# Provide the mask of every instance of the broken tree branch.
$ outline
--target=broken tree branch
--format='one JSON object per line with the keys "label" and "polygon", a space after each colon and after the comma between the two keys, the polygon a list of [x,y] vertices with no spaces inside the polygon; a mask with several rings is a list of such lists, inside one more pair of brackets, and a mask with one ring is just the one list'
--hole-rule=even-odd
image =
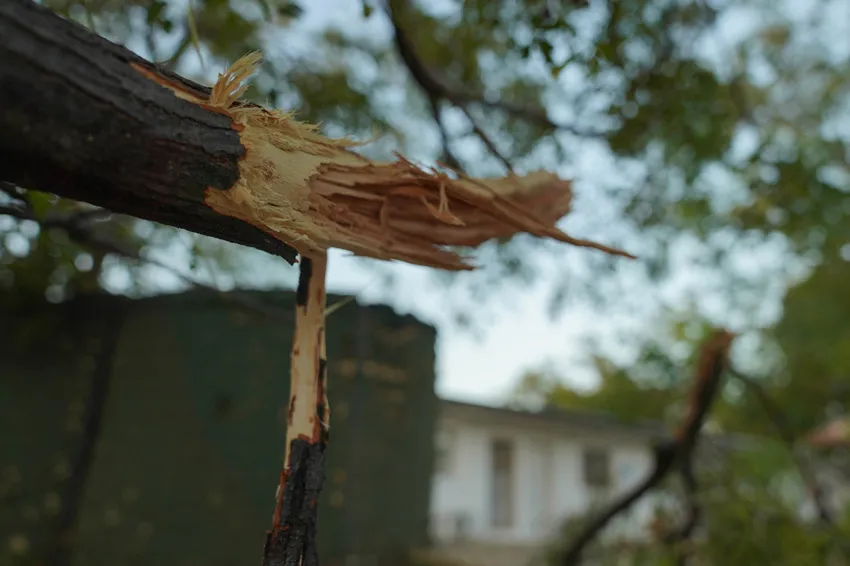
{"label": "broken tree branch", "polygon": [[0,169],[10,182],[91,203],[112,210],[258,248],[294,261],[295,252],[312,255],[336,246],[364,256],[454,270],[473,268],[448,247],[476,246],[485,241],[524,232],[631,258],[630,254],[565,234],[554,225],[568,211],[571,199],[570,183],[544,172],[498,179],[452,179],[443,173],[422,169],[399,156],[394,163],[376,163],[352,151],[356,141],[323,137],[314,126],[295,121],[290,114],[265,109],[239,100],[247,87],[241,84],[259,64],[259,56],[242,58],[210,90],[160,68],[27,0],[10,0],[0,5],[0,110]]}
{"label": "broken tree branch", "polygon": [[675,545],[676,559],[677,565],[683,566],[687,563],[688,557],[693,550],[692,545],[684,545],[683,542],[689,542],[702,516],[702,508],[697,497],[698,485],[693,466],[694,453],[692,449],[682,460],[679,470],[685,494],[686,512],[686,517],[684,521],[679,527],[664,535],[663,542],[669,545]]}
{"label": "broken tree branch", "polygon": [[290,246],[242,220],[218,214],[205,204],[206,192],[228,190],[239,177],[238,163],[246,153],[228,115],[186,100],[156,82],[167,81],[190,95],[206,100],[211,90],[167,71],[28,0],[6,0],[0,3],[0,122],[0,180],[78,200],[116,211],[259,249],[294,262],[295,252]]}
{"label": "broken tree branch", "polygon": [[698,486],[693,466],[693,450],[687,456],[687,458],[683,459],[680,468],[680,475],[685,493],[687,506],[687,512],[686,519],[679,528],[668,533],[664,537],[664,541],[668,543],[673,543],[689,539],[698,523],[701,515],[701,508],[696,497]]}
{"label": "broken tree branch", "polygon": [[351,150],[359,143],[346,139],[330,139],[318,133],[316,127],[295,121],[290,114],[240,104],[239,98],[248,86],[239,86],[259,65],[259,54],[251,54],[237,61],[217,82],[206,104],[230,114],[248,152],[240,164],[240,178],[230,191],[208,193],[207,204],[219,213],[243,219],[291,244],[302,255],[325,253],[329,247],[339,247],[367,257],[402,260],[409,263],[450,270],[474,268],[448,246],[474,247],[490,239],[522,232],[627,257],[632,255],[594,242],[572,238],[554,225],[568,211],[571,200],[570,185],[551,174],[542,172],[496,179],[451,178],[440,171],[423,169],[397,154],[395,163],[376,163]]}
{"label": "broken tree branch", "polygon": [[699,434],[707,414],[717,396],[720,386],[722,376],[728,364],[728,354],[734,335],[724,330],[714,332],[702,346],[696,371],[694,388],[692,388],[686,416],[672,440],[658,444],[655,448],[655,463],[653,469],[645,480],[611,504],[609,508],[592,520],[574,540],[563,556],[561,563],[565,566],[577,566],[581,561],[583,552],[589,543],[595,539],[614,517],[627,510],[642,497],[659,486],[671,471],[682,465],[683,461],[688,459],[696,446]]}
{"label": "broken tree branch", "polygon": [[296,297],[296,318],[291,360],[289,405],[287,423],[285,456],[276,497],[276,504],[271,531],[268,533],[262,566],[318,566],[316,532],[318,499],[324,479],[324,454],[329,434],[329,410],[326,391],[325,329],[324,331],[327,256],[323,254],[312,257],[302,257]]}
{"label": "broken tree branch", "polygon": [[823,488],[817,480],[817,476],[809,461],[795,449],[796,441],[794,432],[783,412],[758,381],[736,370],[730,370],[730,375],[737,379],[754,395],[783,444],[797,469],[804,484],[809,492],[821,522],[828,525],[832,525],[834,521],[826,503]]}

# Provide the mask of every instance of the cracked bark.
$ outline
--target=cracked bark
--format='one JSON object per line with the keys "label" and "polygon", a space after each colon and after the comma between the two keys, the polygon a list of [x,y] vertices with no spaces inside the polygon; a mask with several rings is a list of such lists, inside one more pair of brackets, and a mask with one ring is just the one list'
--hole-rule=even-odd
{"label": "cracked bark", "polygon": [[247,222],[216,213],[204,203],[205,191],[228,190],[239,177],[238,163],[246,152],[228,114],[184,100],[151,79],[161,77],[179,85],[188,93],[206,98],[211,90],[157,66],[29,0],[5,0],[0,3],[0,129],[0,180],[92,204],[115,211],[259,249],[294,262],[295,250]]}

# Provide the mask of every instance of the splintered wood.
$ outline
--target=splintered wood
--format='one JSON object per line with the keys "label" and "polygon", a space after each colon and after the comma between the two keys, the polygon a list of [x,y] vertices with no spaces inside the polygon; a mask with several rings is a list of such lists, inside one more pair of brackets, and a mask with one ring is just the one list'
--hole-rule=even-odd
{"label": "splintered wood", "polygon": [[318,565],[318,553],[316,545],[316,529],[318,517],[318,500],[324,479],[324,455],[328,440],[330,415],[327,394],[327,373],[325,334],[326,273],[327,255],[319,255],[301,258],[299,282],[296,293],[296,317],[290,368],[290,391],[288,409],[284,463],[281,472],[271,530],[267,535],[262,566]]}
{"label": "splintered wood", "polygon": [[297,292],[296,325],[292,353],[285,456],[271,529],[267,538],[263,566],[312,566],[318,564],[316,545],[317,504],[324,477],[324,455],[329,429],[329,410],[327,401],[324,321],[327,250],[334,246],[359,255],[451,270],[473,269],[472,265],[452,248],[477,246],[490,239],[507,237],[523,232],[626,257],[632,255],[594,242],[572,238],[555,226],[558,220],[569,212],[572,199],[571,184],[546,171],[497,179],[473,179],[461,174],[421,168],[397,154],[395,162],[377,163],[353,152],[356,141],[323,137],[315,126],[296,122],[291,115],[240,101],[245,79],[255,71],[261,57],[253,53],[237,61],[216,83],[207,101],[158,77],[153,78],[180,97],[231,117],[245,150],[236,184],[227,189],[207,188],[205,202],[217,213],[247,221],[301,253],[301,275]]}
{"label": "splintered wood", "polygon": [[331,139],[319,134],[315,126],[295,121],[291,115],[238,101],[245,87],[240,85],[255,69],[260,59],[257,53],[239,59],[218,81],[207,104],[230,114],[246,150],[237,184],[227,190],[208,189],[205,202],[218,213],[247,221],[305,254],[325,253],[331,246],[348,250],[358,255],[452,270],[473,269],[472,265],[448,246],[476,246],[492,238],[505,237],[521,232],[628,257],[628,253],[593,242],[572,238],[556,227],[556,222],[569,211],[572,198],[571,184],[546,171],[497,179],[452,178],[442,171],[422,169],[397,154],[395,163],[376,163],[352,151],[359,143],[345,139]]}

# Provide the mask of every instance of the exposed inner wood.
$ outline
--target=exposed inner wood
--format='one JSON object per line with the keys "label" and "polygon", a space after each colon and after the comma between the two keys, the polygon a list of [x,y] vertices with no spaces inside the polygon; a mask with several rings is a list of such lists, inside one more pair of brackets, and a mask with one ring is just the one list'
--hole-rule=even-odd
{"label": "exposed inner wood", "polygon": [[264,553],[264,565],[311,563],[318,560],[315,543],[318,497],[324,478],[323,462],[328,436],[330,416],[327,395],[327,365],[325,357],[325,316],[327,255],[319,254],[314,256],[301,258],[301,269],[296,298],[296,316],[291,358],[290,381],[284,463],[281,472],[272,524]]}
{"label": "exposed inner wood", "polygon": [[472,269],[472,265],[451,248],[476,246],[487,240],[523,232],[630,258],[628,253],[594,242],[569,237],[555,223],[569,211],[572,199],[571,184],[546,171],[497,179],[474,179],[419,167],[398,155],[395,162],[376,163],[354,152],[355,141],[323,137],[314,126],[298,122],[289,114],[240,103],[239,98],[245,88],[241,83],[253,72],[259,61],[259,54],[251,54],[238,61],[219,78],[208,101],[198,98],[196,102],[226,109],[235,123],[241,125],[240,139],[247,152],[240,164],[240,179],[229,191],[208,191],[206,203],[217,212],[247,221],[287,243],[303,254],[324,253],[333,246],[364,256],[453,270]]}

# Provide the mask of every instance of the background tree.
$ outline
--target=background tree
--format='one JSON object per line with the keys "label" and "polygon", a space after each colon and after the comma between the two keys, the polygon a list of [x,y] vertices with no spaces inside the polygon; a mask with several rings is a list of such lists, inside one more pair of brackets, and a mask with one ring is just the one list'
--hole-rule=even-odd
{"label": "background tree", "polygon": [[[709,322],[743,332],[735,361],[776,404],[794,437],[848,409],[847,301],[843,299],[850,249],[848,145],[850,4],[841,0],[809,2],[666,0],[515,1],[302,3],[280,0],[44,0],[43,4],[150,59],[209,84],[224,66],[250,50],[262,49],[267,56],[248,96],[271,106],[296,109],[301,120],[322,123],[326,135],[381,136],[363,150],[376,157],[398,150],[428,163],[438,160],[480,176],[545,167],[577,179],[576,215],[565,222],[569,231],[633,250],[642,260],[616,267],[603,255],[577,254],[525,237],[494,243],[481,252],[500,261],[479,273],[439,279],[442,284],[465,287],[468,297],[491,297],[501,286],[547,279],[552,315],[578,305],[590,305],[601,315],[624,314],[643,322],[587,347],[599,380],[596,390],[578,389],[551,372],[526,377],[518,392],[526,401],[611,411],[625,418],[663,418],[675,422],[682,409],[684,369]],[[256,285],[270,264],[262,254],[5,184],[0,186],[0,285],[4,301],[46,296],[55,301],[91,289],[147,294],[195,280],[221,287]],[[775,434],[754,390],[732,378],[711,415],[711,425],[728,431]],[[485,299],[450,305],[469,319],[482,316]],[[265,281],[287,277],[279,270]],[[369,268],[392,273],[372,261]]]}
{"label": "background tree", "polygon": [[[596,277],[566,277],[569,272],[605,273],[611,265],[606,258],[565,255],[548,245],[519,238],[492,250],[503,260],[499,267],[463,280],[466,286],[491,288],[512,273],[532,278],[546,258],[564,258],[561,284],[551,289],[554,307],[566,301],[601,297],[612,310],[626,306],[610,299],[622,285],[674,279],[684,268],[720,268],[725,275],[705,295],[730,302],[727,316],[739,315],[765,293],[780,293],[796,252],[837,253],[843,244],[843,192],[847,183],[840,127],[847,59],[829,38],[840,37],[843,2],[822,2],[817,10],[786,9],[773,3],[639,2],[545,2],[379,3],[361,2],[358,14],[350,5],[324,18],[292,1],[266,0],[144,2],[49,0],[46,5],[147,56],[194,78],[207,79],[247,50],[262,48],[269,54],[250,96],[276,106],[298,109],[300,119],[324,123],[327,134],[384,135],[367,150],[375,155],[398,149],[427,161],[438,157],[478,174],[500,173],[508,162],[518,170],[544,166],[578,174],[589,160],[624,174],[596,176],[577,204],[587,221],[571,221],[580,232],[640,247],[642,264],[619,268],[599,285],[585,284]],[[126,257],[116,261],[115,253],[74,262],[76,251],[39,234],[36,225],[5,222],[4,265],[28,255],[46,255],[54,294],[73,288],[81,270],[93,271],[85,279],[99,281],[99,270],[112,271],[113,287],[153,287]],[[229,246],[182,237],[160,227],[115,218],[117,236],[133,236],[147,255],[209,256],[217,261],[244,259]],[[739,263],[743,254],[762,249],[782,259],[756,273]],[[221,281],[247,270],[224,262]]]}

